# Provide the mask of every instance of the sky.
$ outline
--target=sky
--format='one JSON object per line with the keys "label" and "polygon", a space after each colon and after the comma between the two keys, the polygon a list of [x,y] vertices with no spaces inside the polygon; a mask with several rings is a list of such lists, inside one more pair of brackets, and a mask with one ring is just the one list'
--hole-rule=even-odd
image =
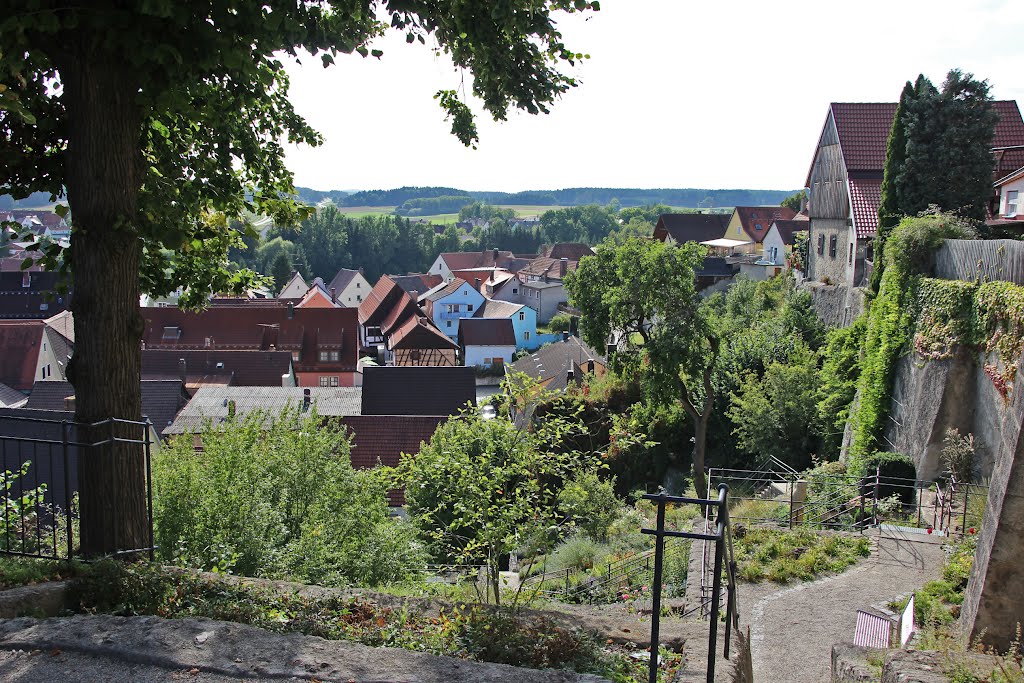
{"label": "sky", "polygon": [[566,46],[591,58],[567,69],[581,84],[560,99],[547,116],[512,112],[507,122],[495,123],[477,106],[480,141],[476,150],[464,148],[452,134],[433,95],[438,89],[470,89],[471,74],[458,72],[427,45],[406,45],[403,35],[392,32],[371,45],[384,51],[381,60],[339,54],[335,65],[325,70],[317,57],[290,66],[291,97],[298,111],[326,138],[323,146],[290,148],[286,154],[297,185],[322,190],[388,189],[408,185],[445,186],[468,190],[514,191],[582,187],[795,189],[802,187],[830,102],[896,101],[905,82],[923,73],[939,87],[949,69],[957,68],[989,81],[994,98],[1024,101],[1024,15],[1017,0],[857,0],[853,2],[779,1],[603,0],[600,12],[557,16]]}

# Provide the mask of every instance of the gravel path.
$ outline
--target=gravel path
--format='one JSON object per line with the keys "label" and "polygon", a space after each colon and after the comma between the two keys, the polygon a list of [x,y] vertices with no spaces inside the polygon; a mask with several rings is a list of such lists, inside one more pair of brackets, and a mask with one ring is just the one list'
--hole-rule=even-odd
{"label": "gravel path", "polygon": [[812,582],[781,587],[763,584],[754,586],[742,585],[740,589],[741,623],[750,624],[754,674],[757,683],[819,683],[830,680],[831,646],[837,642],[852,642],[856,621],[856,610],[886,603],[900,595],[921,587],[925,582],[940,577],[944,556],[940,540],[915,534],[902,536],[887,531],[884,536],[876,536],[871,555],[846,572]]}

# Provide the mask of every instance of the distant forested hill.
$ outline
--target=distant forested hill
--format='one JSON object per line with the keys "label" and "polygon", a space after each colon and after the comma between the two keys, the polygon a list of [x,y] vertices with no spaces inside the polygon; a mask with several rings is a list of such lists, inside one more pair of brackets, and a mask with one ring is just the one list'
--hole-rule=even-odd
{"label": "distant forested hill", "polygon": [[404,187],[390,190],[371,190],[347,194],[339,191],[321,192],[297,187],[299,197],[313,204],[328,196],[339,206],[398,206],[419,200],[463,196],[493,204],[552,206],[575,206],[587,204],[606,204],[615,199],[624,207],[659,203],[679,207],[710,207],[757,205],[777,205],[795,190],[701,189],[571,188],[556,190],[529,191],[514,193],[479,191],[475,192],[447,187]]}

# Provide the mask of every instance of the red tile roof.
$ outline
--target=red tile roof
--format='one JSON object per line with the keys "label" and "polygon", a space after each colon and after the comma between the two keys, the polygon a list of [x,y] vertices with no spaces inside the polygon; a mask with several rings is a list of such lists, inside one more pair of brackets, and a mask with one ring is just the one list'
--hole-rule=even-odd
{"label": "red tile roof", "polygon": [[380,324],[381,331],[385,334],[390,334],[392,330],[400,326],[410,317],[418,317],[422,314],[415,301],[406,293],[402,291],[400,296],[394,304],[388,314]]}
{"label": "red tile roof", "polygon": [[571,261],[576,261],[585,256],[594,255],[594,250],[589,246],[582,243],[557,243],[544,249],[539,256],[555,259],[567,258]]}
{"label": "red tile roof", "polygon": [[848,182],[854,222],[858,238],[870,238],[876,234],[878,222],[878,211],[881,199],[881,179],[861,179],[849,178]]}
{"label": "red tile roof", "polygon": [[[352,433],[351,459],[353,467],[363,469],[373,468],[380,464],[387,466],[398,466],[401,453],[418,454],[422,443],[429,442],[437,427],[448,418],[438,416],[379,415],[345,416],[339,419]],[[404,505],[404,491],[400,489],[389,491],[389,503],[393,506]]]}
{"label": "red tile roof", "polygon": [[381,277],[358,308],[358,319],[360,324],[374,326],[379,325],[391,311],[391,307],[398,298],[401,290],[391,278],[385,275]]}
{"label": "red tile roof", "polygon": [[21,391],[31,391],[34,382],[45,325],[43,321],[31,320],[1,320],[0,327],[0,383]]}
{"label": "red tile roof", "polygon": [[[176,308],[141,308],[145,324],[142,339],[145,349],[176,349],[247,350],[261,351],[274,350],[299,350],[300,358],[295,363],[296,371],[356,371],[358,344],[357,313],[355,308],[296,308],[289,311],[287,307],[217,306],[198,313],[182,311]],[[319,362],[317,340],[322,338],[334,350],[341,343],[340,361]]]}
{"label": "red tile roof", "polygon": [[762,243],[764,238],[774,221],[792,219],[797,213],[788,207],[774,206],[742,207],[738,205],[734,210],[740,221],[742,228],[755,243]]}
{"label": "red tile roof", "polygon": [[[834,120],[847,171],[852,172],[868,171],[880,173],[884,167],[888,139],[898,103],[831,103],[829,112]],[[999,116],[992,147],[1006,147],[1024,145],[1024,124],[1017,103],[1013,101],[994,101],[993,106]],[[1024,165],[1024,150],[1014,150],[998,155],[996,176],[1000,177]],[[805,184],[809,184],[810,173],[814,165],[813,159]],[[822,132],[822,138],[827,133],[827,117],[826,126]]]}

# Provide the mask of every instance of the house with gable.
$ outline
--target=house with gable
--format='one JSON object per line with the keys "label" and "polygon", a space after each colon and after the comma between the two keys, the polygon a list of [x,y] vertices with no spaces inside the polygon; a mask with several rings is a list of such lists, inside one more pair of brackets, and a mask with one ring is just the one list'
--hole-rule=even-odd
{"label": "house with gable", "polygon": [[[871,242],[876,234],[887,143],[898,103],[830,103],[805,183],[808,191],[808,214],[810,221],[808,279],[851,287],[865,286],[868,275],[867,263],[871,258]],[[999,116],[993,144],[997,150],[1024,146],[1024,125],[1016,101],[995,101],[992,105]],[[1009,153],[995,155],[994,178],[1005,177],[1022,166],[1020,150],[1012,149]]]}
{"label": "house with gable", "polygon": [[791,220],[796,216],[796,212],[787,207],[775,206],[735,207],[724,233],[718,236],[726,239],[741,240],[749,243],[735,247],[737,253],[759,254],[763,253],[763,242],[773,222],[777,220]]}
{"label": "house with gable", "polygon": [[485,367],[502,366],[511,363],[516,349],[516,340],[511,320],[504,318],[469,318],[461,321],[459,329],[459,345],[462,350],[464,365]]}
{"label": "house with gable", "polygon": [[391,276],[382,276],[358,309],[360,325],[360,342],[361,354],[372,357],[378,364],[412,366],[457,366],[457,344],[434,325],[417,303],[419,292],[414,289],[407,293]]}
{"label": "house with gable", "polygon": [[308,290],[300,300],[294,304],[296,308],[337,308],[342,306],[335,299],[331,291],[330,293],[321,278],[318,277],[313,280]]}
{"label": "house with gable", "polygon": [[608,364],[607,359],[577,337],[564,333],[561,341],[545,345],[532,354],[515,361],[509,368],[514,372],[523,373],[535,380],[545,389],[553,391],[564,390],[569,386],[580,383],[587,373],[601,378],[607,371]]}
{"label": "house with gable", "polygon": [[513,272],[517,272],[528,265],[531,260],[517,257],[510,251],[495,249],[486,249],[479,252],[449,252],[439,254],[429,269],[430,274],[437,275],[447,282],[456,277],[455,272],[479,268],[500,268]]}
{"label": "house with gable", "polygon": [[289,280],[278,295],[277,299],[290,299],[299,300],[308,292],[309,286],[298,271],[293,271]]}
{"label": "house with gable", "polygon": [[985,222],[993,231],[1010,236],[1019,236],[1024,235],[1024,166],[998,179],[994,184],[995,192],[990,209],[991,218]]}
{"label": "house with gable", "polygon": [[476,313],[475,317],[486,319],[506,319],[512,322],[516,350],[533,349],[540,345],[541,341],[538,337],[536,328],[537,314],[535,310],[525,305],[488,298]]}
{"label": "house with gable", "polygon": [[492,287],[492,299],[526,305],[536,311],[538,323],[545,324],[559,312],[559,305],[567,303],[568,299],[563,282],[565,275],[575,270],[578,262],[563,258],[557,259],[538,257],[530,262],[529,266],[517,272],[513,278],[507,279]]}
{"label": "house with gable", "polygon": [[472,318],[485,301],[483,295],[471,285],[463,280],[457,278],[449,282],[446,282],[419,296],[419,301],[428,316],[439,330],[454,340],[458,338],[459,323],[464,318]]}
{"label": "house with gable", "polygon": [[674,213],[660,215],[652,237],[668,244],[680,244],[688,242],[704,242],[721,238],[729,225],[731,218],[730,214],[714,213]]}
{"label": "house with gable", "polygon": [[342,268],[325,288],[330,294],[332,298],[338,305],[348,307],[358,307],[368,294],[372,287],[363,274],[362,270],[346,269]]}
{"label": "house with gable", "polygon": [[[26,395],[31,391],[35,382],[49,380],[64,380],[67,364],[72,352],[72,346],[65,338],[41,320],[0,320],[0,375],[0,385]],[[9,406],[12,401],[5,401]]]}

